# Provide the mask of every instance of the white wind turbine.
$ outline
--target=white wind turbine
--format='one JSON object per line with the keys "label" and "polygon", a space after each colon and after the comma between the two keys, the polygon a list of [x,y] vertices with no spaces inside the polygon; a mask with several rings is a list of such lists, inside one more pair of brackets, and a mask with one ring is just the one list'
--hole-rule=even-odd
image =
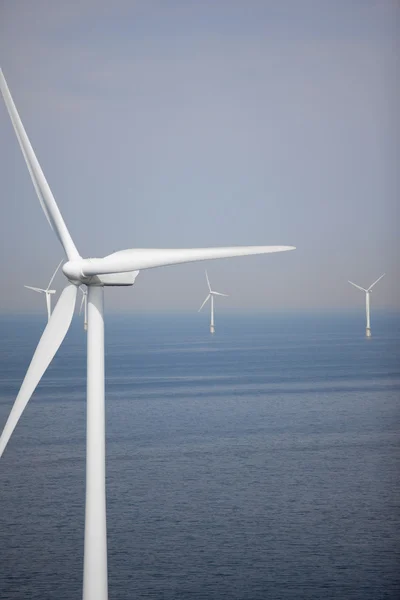
{"label": "white wind turbine", "polygon": [[209,299],[210,299],[211,303],[211,310],[210,331],[211,333],[215,333],[214,318],[214,296],[220,296],[229,297],[227,296],[229,295],[218,292],[212,290],[210,284],[207,272],[207,270],[205,271],[207,283],[209,289],[209,293],[208,295],[202,304],[198,312],[200,312]]}
{"label": "white wind turbine", "polygon": [[47,311],[48,316],[48,320],[50,320],[51,312],[51,295],[55,294],[56,290],[50,289],[52,283],[63,261],[61,260],[52,276],[48,285],[46,289],[39,288],[25,285],[24,287],[39,293],[44,293],[45,295]]}
{"label": "white wind turbine", "polygon": [[62,269],[67,281],[48,323],[41,337],[0,438],[0,452],[1,456],[23,411],[46,370],[64,339],[72,321],[79,285],[84,284],[88,287],[87,382],[87,439],[86,462],[86,493],[83,586],[83,600],[106,600],[108,596],[107,571],[105,468],[104,352],[103,287],[132,285],[139,270],[194,261],[276,252],[294,249],[287,246],[262,246],[174,249],[129,249],[116,252],[102,258],[82,258],[71,237],[32,148],[13,101],[3,75],[0,69],[0,87],[19,143],[37,194],[46,217],[64,249],[67,259]]}
{"label": "white wind turbine", "polygon": [[80,291],[81,290],[82,295],[81,306],[80,304],[79,316],[82,312],[82,308],[84,311],[84,329],[86,332],[87,328],[87,299],[88,289],[81,286],[79,286]]}
{"label": "white wind turbine", "polygon": [[366,337],[371,337],[370,316],[370,296],[372,288],[384,277],[385,273],[373,283],[366,289],[348,280],[349,283],[358,289],[366,293]]}

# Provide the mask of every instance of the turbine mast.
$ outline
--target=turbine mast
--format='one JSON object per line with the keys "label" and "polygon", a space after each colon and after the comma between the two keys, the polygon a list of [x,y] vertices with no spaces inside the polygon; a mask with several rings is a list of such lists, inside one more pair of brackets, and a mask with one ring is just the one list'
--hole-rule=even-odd
{"label": "turbine mast", "polygon": [[45,293],[46,299],[47,313],[49,322],[51,315],[51,294],[50,294],[47,289]]}
{"label": "turbine mast", "polygon": [[366,291],[366,337],[371,337],[370,317],[370,290]]}
{"label": "turbine mast", "polygon": [[215,333],[214,320],[214,296],[211,292],[210,296],[211,298],[211,316],[210,329],[210,333],[214,334]]}
{"label": "turbine mast", "polygon": [[105,396],[104,373],[104,327],[103,304],[104,291],[102,286],[88,286],[88,326],[87,349],[87,437],[86,460],[86,491],[84,559],[83,600],[108,600],[106,510],[105,479]]}

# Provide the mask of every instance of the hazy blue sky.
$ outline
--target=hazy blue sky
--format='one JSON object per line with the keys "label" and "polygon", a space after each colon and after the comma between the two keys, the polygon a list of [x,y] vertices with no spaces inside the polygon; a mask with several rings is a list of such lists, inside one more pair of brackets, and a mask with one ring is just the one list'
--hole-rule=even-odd
{"label": "hazy blue sky", "polygon": [[[387,274],[371,298],[374,306],[399,308],[399,99],[400,3],[394,0],[215,0],[211,1],[85,0],[64,2],[21,0],[0,4],[0,62],[19,111],[43,169],[81,255],[102,256],[116,250],[133,247],[177,247],[258,244],[297,245],[295,252],[206,263],[214,286],[231,297],[221,300],[226,308],[341,308],[362,306],[363,296],[346,282],[349,278],[366,287],[385,270]],[[44,310],[44,299],[24,289],[22,284],[45,285],[63,252],[43,215],[2,101],[0,107],[0,149],[2,192],[0,201],[1,281],[0,312],[15,310]],[[107,289],[108,309],[198,309],[206,293],[203,263],[141,272],[133,289]],[[64,283],[61,275],[56,281],[58,291]]]}

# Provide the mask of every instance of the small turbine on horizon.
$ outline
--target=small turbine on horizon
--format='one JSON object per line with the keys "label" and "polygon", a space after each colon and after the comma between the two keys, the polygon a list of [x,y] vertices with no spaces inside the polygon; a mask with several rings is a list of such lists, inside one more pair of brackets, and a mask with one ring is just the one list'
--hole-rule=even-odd
{"label": "small turbine on horizon", "polygon": [[84,309],[84,330],[87,331],[87,287],[86,289],[81,286],[79,286],[79,288],[82,293],[82,298],[79,312],[79,316],[82,312],[82,309]]}
{"label": "small turbine on horizon", "polygon": [[366,337],[371,337],[370,316],[370,296],[372,288],[382,279],[385,274],[384,272],[370,287],[366,289],[348,280],[349,283],[358,289],[366,293]]}
{"label": "small turbine on horizon", "polygon": [[211,312],[210,329],[210,333],[215,333],[214,318],[214,296],[221,296],[228,297],[228,295],[214,291],[212,291],[209,280],[207,270],[205,272],[208,286],[209,290],[209,294],[208,295],[202,304],[198,312],[200,312],[209,299],[211,300]]}
{"label": "small turbine on horizon", "polygon": [[25,285],[24,287],[39,293],[45,293],[48,320],[49,322],[51,315],[51,295],[56,293],[56,290],[50,289],[53,281],[63,261],[63,258],[58,265],[50,280],[50,281],[46,289],[39,288]]}

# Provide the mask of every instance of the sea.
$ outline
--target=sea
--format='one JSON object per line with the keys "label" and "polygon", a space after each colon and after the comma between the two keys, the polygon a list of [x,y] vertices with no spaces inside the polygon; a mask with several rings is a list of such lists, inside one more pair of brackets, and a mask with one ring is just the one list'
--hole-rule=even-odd
{"label": "sea", "polygon": [[[400,314],[373,311],[372,339],[365,338],[364,313],[217,313],[215,336],[209,334],[207,314],[106,314],[106,411],[108,551],[109,600],[400,600]],[[86,338],[81,318],[76,317],[64,342],[27,407],[0,462],[0,600],[79,600],[82,596],[83,537],[84,527]],[[44,316],[1,316],[0,321],[0,429],[3,427],[45,323]]]}

